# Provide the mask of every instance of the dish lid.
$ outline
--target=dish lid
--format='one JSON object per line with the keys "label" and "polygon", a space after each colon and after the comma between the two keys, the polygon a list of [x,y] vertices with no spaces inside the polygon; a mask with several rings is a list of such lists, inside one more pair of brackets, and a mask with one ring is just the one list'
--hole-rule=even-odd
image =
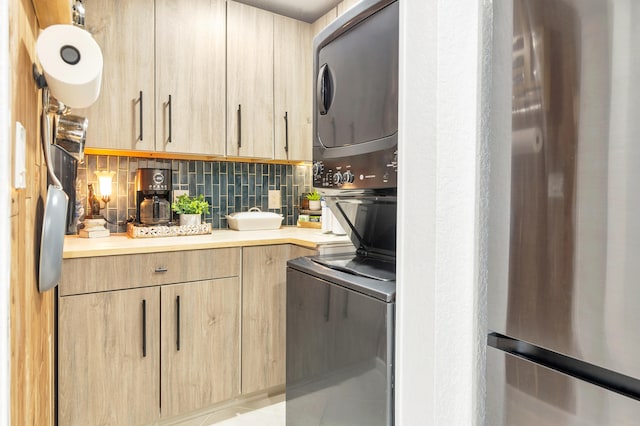
{"label": "dish lid", "polygon": [[250,211],[242,212],[238,212],[232,213],[226,216],[235,219],[250,218],[283,218],[282,214],[278,214],[273,212],[262,212],[258,207],[254,207],[248,210]]}

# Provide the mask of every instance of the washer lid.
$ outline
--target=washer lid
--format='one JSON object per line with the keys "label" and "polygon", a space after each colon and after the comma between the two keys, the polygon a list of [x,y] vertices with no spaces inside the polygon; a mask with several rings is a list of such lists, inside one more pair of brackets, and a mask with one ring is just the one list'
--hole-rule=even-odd
{"label": "washer lid", "polygon": [[[375,298],[387,303],[395,301],[395,264],[380,265],[374,266],[365,260],[361,264],[362,258],[352,254],[343,254],[303,257],[291,260],[287,262],[288,267],[329,282]],[[359,269],[359,274],[353,271]],[[354,268],[357,263],[361,265]],[[393,279],[389,279],[392,273]],[[373,278],[369,275],[377,277]]]}

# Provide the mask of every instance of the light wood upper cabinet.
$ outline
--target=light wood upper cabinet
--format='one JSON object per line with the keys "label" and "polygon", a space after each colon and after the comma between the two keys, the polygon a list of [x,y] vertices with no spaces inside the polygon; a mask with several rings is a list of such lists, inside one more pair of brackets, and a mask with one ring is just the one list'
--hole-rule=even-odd
{"label": "light wood upper cabinet", "polygon": [[312,46],[312,25],[276,14],[274,29],[274,73],[275,159],[302,160],[311,161],[312,157]]}
{"label": "light wood upper cabinet", "polygon": [[311,160],[312,38],[315,26],[235,2],[222,0],[199,0],[187,3],[176,0],[140,0],[128,2],[85,0],[87,30],[92,33],[104,53],[104,66],[101,95],[91,107],[73,113],[89,117],[86,147],[95,148],[170,152],[220,156],[294,160]]}
{"label": "light wood upper cabinet", "polygon": [[102,51],[104,64],[103,69],[101,93],[97,101],[90,108],[73,110],[73,114],[85,116],[89,119],[86,142],[86,147],[151,151],[155,149],[154,112],[154,0],[119,1],[113,0],[85,0],[86,20],[86,29],[92,34]]}
{"label": "light wood upper cabinet", "polygon": [[159,419],[159,381],[160,355],[159,347],[160,329],[159,289],[149,288],[70,296],[58,299],[58,421],[59,425],[120,425],[147,424]]}
{"label": "light wood upper cabinet", "polygon": [[339,16],[343,14],[349,9],[355,5],[360,0],[342,0],[337,6],[337,16]]}
{"label": "light wood upper cabinet", "polygon": [[233,398],[240,393],[240,288],[239,277],[165,286],[161,287],[162,332],[161,354],[162,364],[162,417],[166,418],[206,407],[215,403]]}
{"label": "light wood upper cabinet", "polygon": [[312,36],[314,37],[323,29],[337,17],[337,8],[333,8],[324,15],[315,21],[312,25]]}
{"label": "light wood upper cabinet", "polygon": [[316,254],[314,250],[291,245],[274,245],[272,246],[247,247],[243,249],[242,341],[242,393],[247,394],[284,384],[286,379],[286,261],[293,258]]}
{"label": "light wood upper cabinet", "polygon": [[225,69],[226,4],[224,0],[202,0],[187,2],[175,0],[156,1],[156,42],[155,46],[156,64],[156,150],[161,151],[218,155],[225,155]]}
{"label": "light wood upper cabinet", "polygon": [[273,45],[274,15],[269,12],[231,1],[227,5],[227,155],[260,158],[274,158],[273,68]]}

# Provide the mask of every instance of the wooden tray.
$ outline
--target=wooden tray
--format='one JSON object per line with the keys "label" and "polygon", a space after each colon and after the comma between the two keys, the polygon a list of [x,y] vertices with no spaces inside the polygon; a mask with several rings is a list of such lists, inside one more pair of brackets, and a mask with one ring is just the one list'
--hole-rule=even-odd
{"label": "wooden tray", "polygon": [[321,222],[298,221],[297,224],[298,227],[305,228],[310,228],[321,229],[322,225]]}
{"label": "wooden tray", "polygon": [[199,225],[175,226],[137,226],[131,223],[127,223],[127,235],[131,238],[143,238],[166,237],[178,236],[199,235],[212,234],[212,225],[209,223],[203,223]]}

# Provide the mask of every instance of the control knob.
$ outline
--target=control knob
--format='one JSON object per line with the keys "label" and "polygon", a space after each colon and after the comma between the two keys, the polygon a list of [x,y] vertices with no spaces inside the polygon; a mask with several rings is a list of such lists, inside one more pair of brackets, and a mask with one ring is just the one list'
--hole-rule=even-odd
{"label": "control knob", "polygon": [[333,180],[334,184],[338,184],[338,185],[343,183],[343,176],[338,170],[333,176]]}
{"label": "control knob", "polygon": [[312,167],[313,175],[316,179],[317,178],[321,177],[324,168],[322,162],[315,162]]}
{"label": "control knob", "polygon": [[343,175],[343,179],[345,183],[353,183],[355,179],[355,177],[353,173],[349,170],[347,170]]}

